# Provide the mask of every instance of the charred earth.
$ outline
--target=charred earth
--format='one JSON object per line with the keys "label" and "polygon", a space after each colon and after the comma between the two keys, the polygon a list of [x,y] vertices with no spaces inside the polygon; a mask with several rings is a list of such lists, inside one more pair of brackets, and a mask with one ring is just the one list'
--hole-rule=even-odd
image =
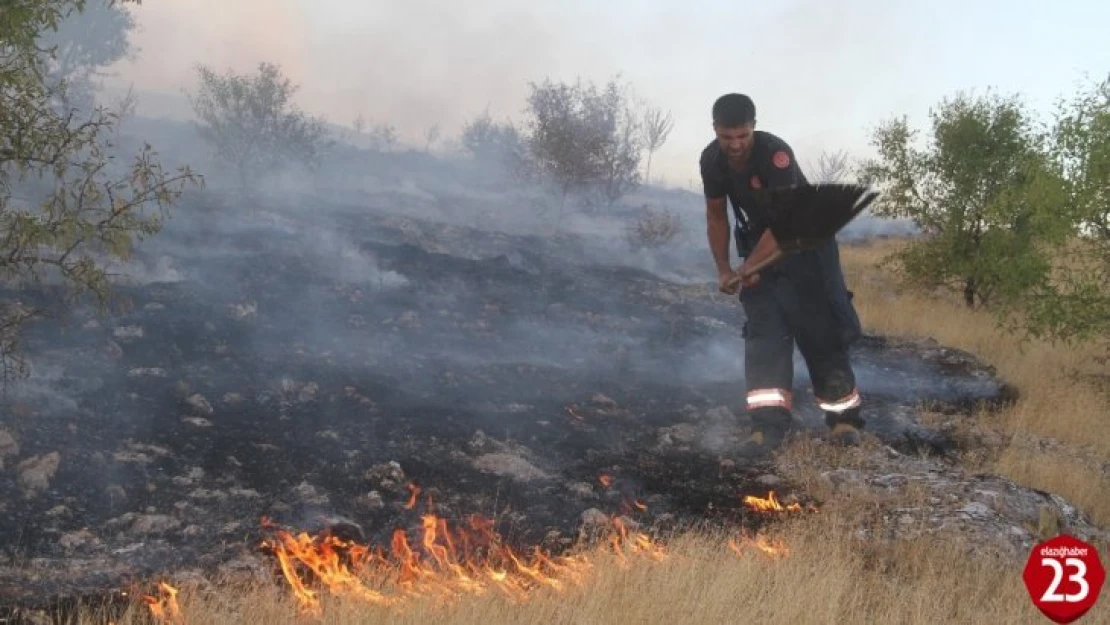
{"label": "charred earth", "polygon": [[[600,235],[550,236],[505,233],[402,216],[354,202],[343,205],[303,196],[254,204],[209,195],[194,197],[124,272],[114,314],[105,318],[88,309],[32,327],[25,346],[34,368],[28,378],[12,383],[0,406],[0,545],[0,604],[33,604],[54,596],[99,594],[163,572],[255,569],[263,519],[310,531],[340,523],[368,542],[388,542],[393,528],[417,526],[413,495],[449,520],[476,512],[493,519],[507,540],[559,550],[598,513],[624,513],[643,526],[663,528],[709,520],[748,523],[741,497],[767,493],[773,468],[732,454],[747,425],[742,410],[741,308],[703,279],[681,281],[675,276],[704,274],[708,255],[700,248],[674,260],[665,277],[616,258],[620,242]],[[1006,400],[1008,389],[971,357],[935,345],[899,343],[869,336],[854,354],[872,431],[895,450],[946,449],[946,437],[915,422],[913,407],[924,401],[961,415],[980,402]],[[821,416],[802,398],[802,425],[820,432]],[[797,397],[809,398],[804,369],[798,362]]]}

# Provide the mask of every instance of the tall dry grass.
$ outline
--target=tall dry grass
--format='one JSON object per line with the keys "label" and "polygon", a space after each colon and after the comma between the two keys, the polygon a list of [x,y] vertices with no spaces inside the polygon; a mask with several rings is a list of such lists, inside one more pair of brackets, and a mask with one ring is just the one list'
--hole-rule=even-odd
{"label": "tall dry grass", "polygon": [[[1020,568],[989,555],[969,556],[965,546],[949,537],[899,542],[882,547],[854,538],[854,525],[829,514],[785,522],[780,530],[792,549],[786,558],[774,559],[753,552],[738,555],[726,548],[728,536],[712,532],[691,533],[674,538],[664,561],[630,559],[626,564],[605,553],[593,553],[594,567],[580,582],[560,592],[548,589],[535,591],[527,602],[516,602],[499,595],[465,596],[447,603],[418,600],[383,609],[353,600],[330,601],[319,619],[298,619],[289,594],[266,587],[234,593],[183,593],[179,599],[186,622],[210,625],[271,625],[307,622],[341,625],[390,623],[394,625],[441,624],[639,624],[830,623],[1034,623],[1042,618],[1032,604],[1021,581]],[[1088,623],[1107,622],[1110,608],[1100,606],[1086,618]],[[144,616],[145,608],[136,605],[133,615]],[[120,625],[137,623],[135,618],[123,618]]]}
{"label": "tall dry grass", "polygon": [[[1021,564],[986,553],[951,533],[882,543],[859,539],[861,515],[874,514],[867,503],[834,502],[824,510],[779,524],[775,531],[791,548],[786,559],[769,559],[755,552],[740,558],[726,547],[728,536],[715,531],[690,532],[668,541],[668,557],[661,562],[633,560],[630,566],[602,552],[591,553],[592,568],[580,584],[562,592],[539,590],[521,604],[495,594],[461,597],[447,605],[417,599],[393,611],[346,600],[329,601],[321,619],[302,620],[287,589],[270,586],[245,590],[220,588],[180,595],[186,622],[210,625],[270,625],[311,622],[339,625],[359,624],[473,623],[618,624],[663,623],[729,624],[746,622],[833,623],[1028,623],[1045,622],[1030,600],[1021,580]],[[1110,459],[1110,395],[1095,382],[1081,382],[1081,376],[1099,373],[1093,347],[1067,348],[1037,342],[1020,348],[1012,338],[997,330],[988,315],[965,309],[957,299],[901,291],[893,276],[877,267],[878,260],[896,249],[897,241],[844,247],[843,260],[864,323],[869,332],[910,337],[933,337],[941,343],[970,351],[996,367],[1000,375],[1020,390],[1021,400],[999,413],[978,415],[982,427],[997,428],[1004,434],[986,467],[1021,483],[1059,493],[1069,498],[1101,525],[1110,524],[1110,496],[1102,466]],[[1110,623],[1110,602],[1104,597],[1082,623]],[[148,609],[140,603],[118,625],[142,622]],[[105,622],[90,615],[83,623]]]}
{"label": "tall dry grass", "polygon": [[1101,525],[1110,524],[1110,484],[1105,468],[1110,461],[1110,370],[1097,359],[1105,353],[1105,347],[1094,344],[1067,346],[1037,340],[1024,344],[996,327],[994,318],[984,311],[968,309],[956,296],[939,293],[925,294],[902,288],[893,272],[880,268],[880,262],[904,244],[896,239],[843,247],[842,257],[846,275],[856,295],[856,302],[863,324],[872,333],[918,338],[934,338],[941,344],[969,351],[997,369],[998,375],[1019,389],[1020,399],[1012,406],[992,415],[979,416],[987,423],[996,424],[1004,433],[1008,444],[997,450],[996,460],[985,468],[1032,487],[1044,489],[1067,497]]}

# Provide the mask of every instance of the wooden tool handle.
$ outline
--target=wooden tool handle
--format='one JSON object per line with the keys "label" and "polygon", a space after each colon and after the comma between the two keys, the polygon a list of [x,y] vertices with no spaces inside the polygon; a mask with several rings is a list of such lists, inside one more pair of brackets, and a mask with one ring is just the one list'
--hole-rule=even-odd
{"label": "wooden tool handle", "polygon": [[782,250],[776,249],[771,254],[751,263],[745,263],[737,271],[729,283],[730,287],[738,284],[763,270],[776,262],[786,255]]}

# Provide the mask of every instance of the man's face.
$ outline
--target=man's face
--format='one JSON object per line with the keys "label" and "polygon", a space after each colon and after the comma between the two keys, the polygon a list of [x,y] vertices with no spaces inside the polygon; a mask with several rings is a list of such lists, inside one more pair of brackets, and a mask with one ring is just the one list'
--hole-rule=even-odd
{"label": "man's face", "polygon": [[749,123],[744,125],[731,127],[714,126],[717,137],[721,147],[726,156],[731,162],[740,163],[746,161],[754,142],[754,123]]}

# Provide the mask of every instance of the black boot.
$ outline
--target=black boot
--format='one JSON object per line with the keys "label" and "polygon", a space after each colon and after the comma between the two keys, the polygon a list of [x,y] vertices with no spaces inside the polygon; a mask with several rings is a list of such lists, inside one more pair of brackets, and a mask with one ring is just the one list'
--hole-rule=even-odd
{"label": "black boot", "polygon": [[839,413],[830,411],[825,412],[825,420],[829,430],[829,440],[835,444],[848,447],[857,446],[861,443],[865,423],[860,413],[860,407],[854,407]]}
{"label": "black boot", "polygon": [[790,430],[792,425],[792,415],[787,409],[777,408],[759,408],[751,411],[753,426],[751,434],[741,445],[739,452],[742,456],[757,457],[766,457],[770,452],[779,447]]}

